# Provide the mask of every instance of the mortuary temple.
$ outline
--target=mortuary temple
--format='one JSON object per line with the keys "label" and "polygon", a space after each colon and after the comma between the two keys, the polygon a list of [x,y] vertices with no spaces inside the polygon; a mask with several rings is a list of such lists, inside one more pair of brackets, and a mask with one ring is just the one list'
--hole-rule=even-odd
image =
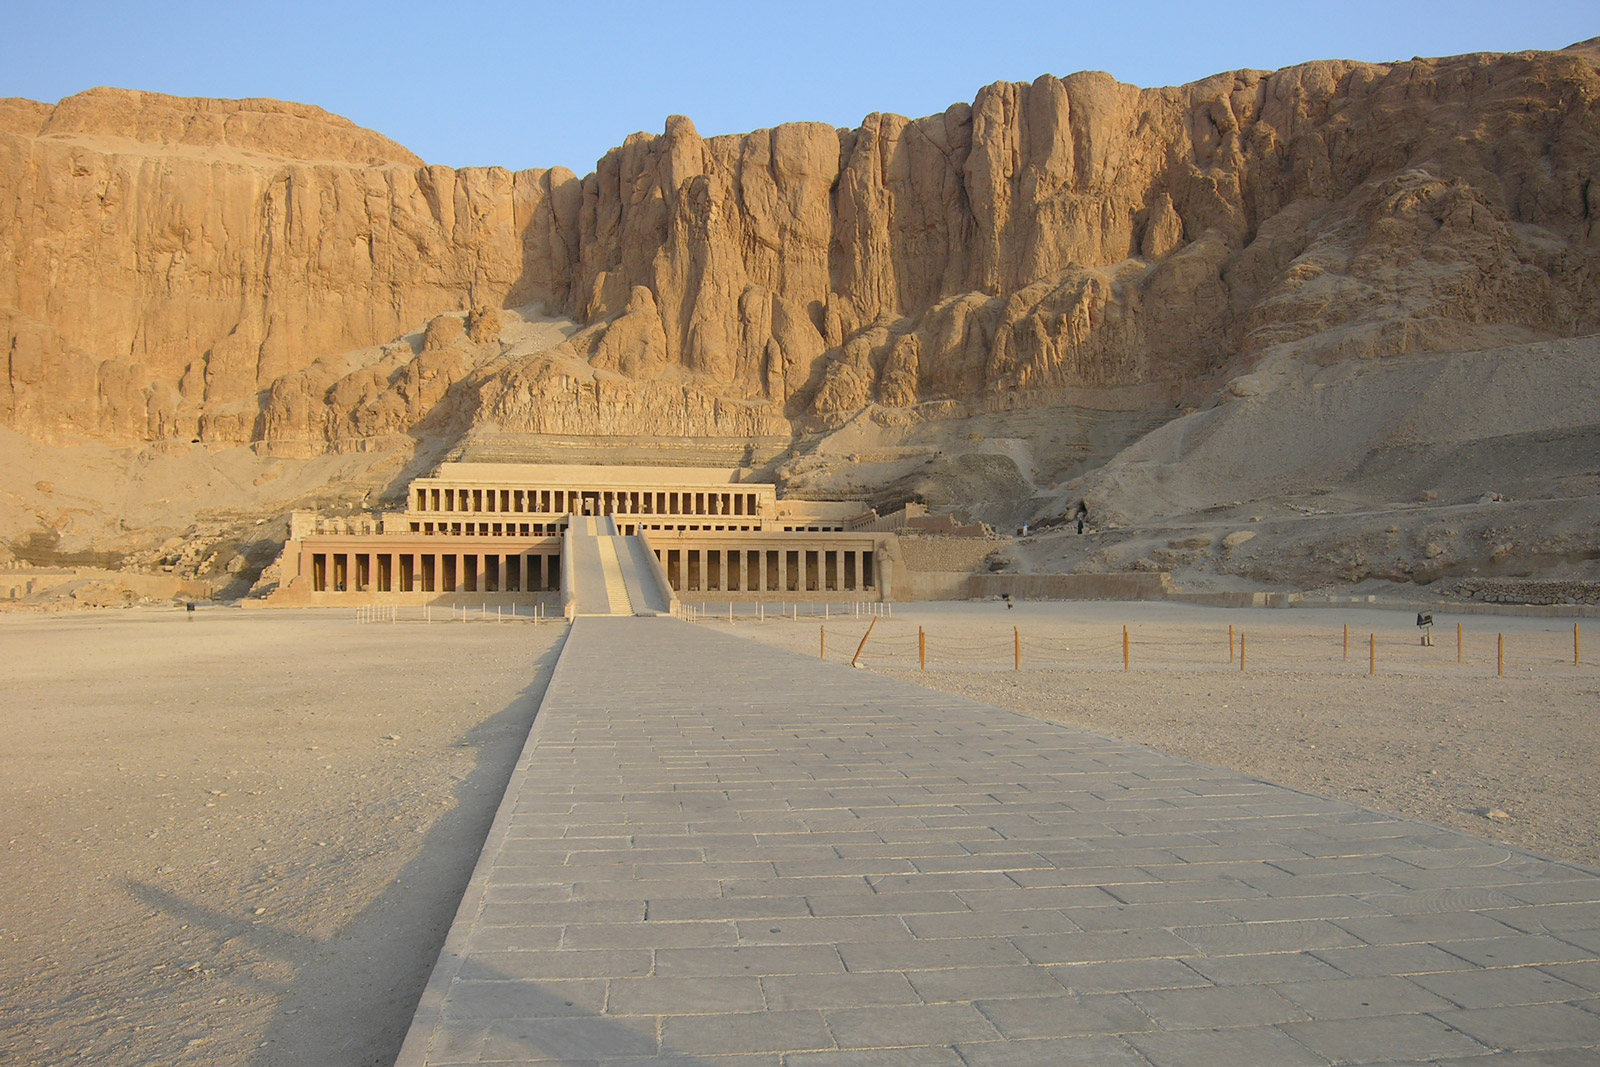
{"label": "mortuary temple", "polygon": [[280,587],[267,599],[270,607],[453,602],[560,604],[570,614],[651,614],[672,612],[680,596],[715,600],[872,601],[909,598],[910,590],[896,590],[899,532],[924,525],[942,534],[955,529],[948,519],[931,519],[914,503],[886,517],[858,502],[782,500],[773,484],[744,480],[745,471],[719,468],[446,462],[431,475],[410,482],[406,510],[350,518],[295,512],[280,565]]}

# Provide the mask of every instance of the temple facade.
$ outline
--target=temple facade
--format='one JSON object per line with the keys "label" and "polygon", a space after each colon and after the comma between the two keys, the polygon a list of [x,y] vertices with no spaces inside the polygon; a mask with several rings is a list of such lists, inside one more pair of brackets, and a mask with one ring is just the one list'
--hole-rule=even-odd
{"label": "temple facade", "polygon": [[[574,602],[579,584],[614,582],[633,590],[633,601],[659,599],[634,587],[655,582],[666,599],[883,601],[895,597],[896,535],[859,502],[781,500],[773,484],[743,481],[740,471],[714,468],[644,467],[496,463],[445,463],[433,474],[410,483],[405,510],[350,518],[295,512],[280,564],[280,587],[267,598],[269,607],[366,604]],[[598,546],[591,574],[578,536],[630,540]],[[629,572],[627,562],[635,557],[646,560]]]}

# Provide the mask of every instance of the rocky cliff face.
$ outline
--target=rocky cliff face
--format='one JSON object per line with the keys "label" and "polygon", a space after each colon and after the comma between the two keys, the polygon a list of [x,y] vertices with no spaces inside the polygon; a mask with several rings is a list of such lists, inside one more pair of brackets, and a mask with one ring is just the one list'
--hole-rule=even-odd
{"label": "rocky cliff face", "polygon": [[[490,424],[503,431],[744,436],[835,425],[865,409],[952,410],[1030,402],[1067,390],[1158,384],[1179,392],[1276,350],[1316,363],[1444,348],[1467,349],[1600,332],[1600,76],[1592,46],[1560,52],[1468,56],[1381,66],[1342,62],[1223,74],[1185,87],[1142,90],[1094,73],[983,88],[974,101],[921,120],[873,114],[855,131],[801,123],[735,137],[703,138],[681,117],[606,154],[593,174],[429,167],[389,140],[314,108],[268,101],[203,101],[97,89],[54,106],[0,101],[0,421],[39,439],[200,440],[314,453],[357,448],[400,434]],[[532,307],[569,317],[571,326],[536,343],[510,329],[499,309]]]}
{"label": "rocky cliff face", "polygon": [[[38,436],[249,441],[285,423],[324,439],[328,427],[318,419],[309,428],[273,409],[273,396],[294,392],[292,381],[323,357],[397,338],[445,310],[565,296],[544,287],[562,276],[570,255],[556,215],[561,188],[577,186],[570,173],[432,168],[388,140],[314,108],[268,101],[201,101],[96,89],[50,109],[11,100],[0,115],[0,345],[9,355],[0,418]],[[325,382],[315,401],[332,403]]]}

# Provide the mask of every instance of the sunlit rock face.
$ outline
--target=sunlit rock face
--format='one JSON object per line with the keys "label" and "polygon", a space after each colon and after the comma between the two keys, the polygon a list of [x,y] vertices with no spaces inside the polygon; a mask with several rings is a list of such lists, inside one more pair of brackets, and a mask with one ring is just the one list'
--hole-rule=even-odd
{"label": "sunlit rock face", "polygon": [[701,138],[687,118],[627,139],[582,179],[567,171],[429,167],[394,142],[313,107],[269,101],[209,101],[97,88],[56,105],[0,101],[0,422],[41,441],[197,439],[307,455],[377,446],[402,436],[491,426],[502,432],[740,437],[836,427],[867,409],[887,418],[1040,403],[1061,391],[1207,382],[1278,350],[1314,364],[1567,337],[1600,331],[1600,86],[1593,45],[1558,52],[1468,56],[1388,65],[1322,61],[1271,73],[1242,70],[1177,88],[1141,90],[1093,72],[985,87],[972,102],[920,120],[872,114],[854,131],[800,123],[733,137]]}

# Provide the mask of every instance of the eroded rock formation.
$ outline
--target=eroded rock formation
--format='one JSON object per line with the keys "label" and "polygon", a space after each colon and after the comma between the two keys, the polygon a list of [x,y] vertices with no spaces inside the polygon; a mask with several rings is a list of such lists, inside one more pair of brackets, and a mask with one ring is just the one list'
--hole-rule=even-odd
{"label": "eroded rock formation", "polygon": [[[1600,79],[1593,45],[1560,52],[1469,56],[1384,65],[1321,61],[1272,73],[1235,71],[1182,87],[1142,90],[1094,72],[993,85],[935,117],[870,116],[854,131],[800,123],[733,137],[701,138],[685,117],[625,141],[582,180],[567,171],[429,167],[394,143],[315,108],[269,101],[202,101],[101,88],[50,106],[0,101],[0,351],[0,421],[40,439],[197,439],[317,453],[427,428],[491,423],[505,431],[746,436],[837,424],[865,408],[1028,403],[1063,389],[1194,383],[1287,346],[1312,363],[1444,348],[1467,349],[1600,331]],[[554,343],[519,343],[500,310],[533,306],[573,321]]]}

